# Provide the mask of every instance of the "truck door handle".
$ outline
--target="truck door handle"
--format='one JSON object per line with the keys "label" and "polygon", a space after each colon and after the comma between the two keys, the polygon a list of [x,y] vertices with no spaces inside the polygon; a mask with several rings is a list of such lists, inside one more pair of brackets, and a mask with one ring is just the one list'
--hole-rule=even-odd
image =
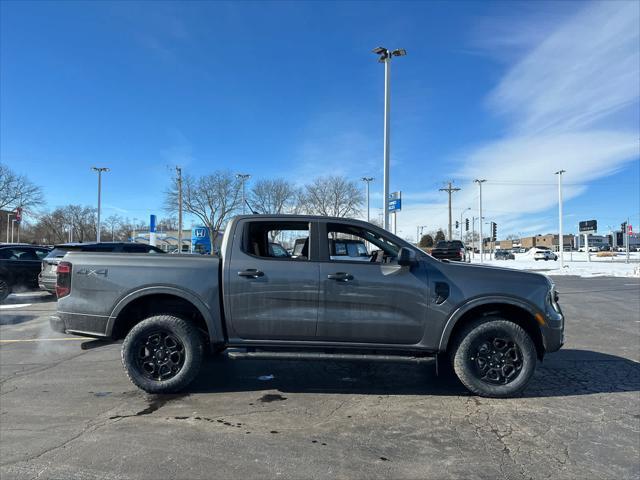
{"label": "truck door handle", "polygon": [[328,274],[326,278],[330,279],[343,282],[349,281],[354,279],[353,275],[350,274],[345,272],[338,272],[334,274]]}
{"label": "truck door handle", "polygon": [[246,269],[248,270],[240,271],[238,272],[238,276],[252,278],[256,278],[264,276],[264,272],[260,271],[256,269]]}

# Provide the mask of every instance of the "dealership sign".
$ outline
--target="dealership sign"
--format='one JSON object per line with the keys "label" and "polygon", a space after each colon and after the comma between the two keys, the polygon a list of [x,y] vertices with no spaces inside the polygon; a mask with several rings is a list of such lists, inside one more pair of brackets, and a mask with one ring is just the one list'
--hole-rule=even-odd
{"label": "dealership sign", "polygon": [[399,192],[393,192],[389,194],[388,203],[388,210],[389,212],[393,212],[400,211],[401,209],[401,192],[397,191]]}
{"label": "dealership sign", "polygon": [[595,220],[589,220],[587,221],[583,221],[579,222],[579,230],[581,234],[595,234],[597,230],[597,221]]}

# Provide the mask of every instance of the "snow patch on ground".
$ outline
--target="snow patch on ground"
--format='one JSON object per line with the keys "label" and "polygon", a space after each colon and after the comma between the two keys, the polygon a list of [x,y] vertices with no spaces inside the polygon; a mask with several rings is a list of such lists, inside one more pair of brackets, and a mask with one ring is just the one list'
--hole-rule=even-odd
{"label": "snow patch on ground", "polygon": [[[613,257],[598,257],[591,253],[591,262],[589,262],[586,253],[576,252],[565,252],[564,268],[560,268],[560,260],[554,261],[534,260],[531,252],[515,254],[516,260],[489,260],[485,259],[484,264],[522,270],[529,270],[548,275],[573,275],[583,277],[610,276],[621,277],[633,277],[640,278],[640,254],[636,252],[630,254],[629,263],[626,263],[626,255],[621,253]],[[480,263],[479,257],[477,253],[471,263]]]}

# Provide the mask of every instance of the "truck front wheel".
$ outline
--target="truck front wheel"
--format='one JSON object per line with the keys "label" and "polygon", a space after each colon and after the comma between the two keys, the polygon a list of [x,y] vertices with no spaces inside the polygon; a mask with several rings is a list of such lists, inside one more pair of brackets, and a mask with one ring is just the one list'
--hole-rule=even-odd
{"label": "truck front wheel", "polygon": [[195,326],[180,318],[170,315],[157,315],[148,318],[135,325],[125,338],[122,348],[122,362],[125,370],[131,382],[139,388],[149,393],[168,393],[180,391],[192,382],[198,373],[203,357],[203,343],[201,335]]}
{"label": "truck front wheel", "polygon": [[498,317],[486,317],[470,324],[456,339],[451,352],[453,368],[460,381],[474,394],[486,397],[511,397],[522,391],[527,385],[533,375],[536,365],[537,358],[535,345],[527,332],[517,324]]}

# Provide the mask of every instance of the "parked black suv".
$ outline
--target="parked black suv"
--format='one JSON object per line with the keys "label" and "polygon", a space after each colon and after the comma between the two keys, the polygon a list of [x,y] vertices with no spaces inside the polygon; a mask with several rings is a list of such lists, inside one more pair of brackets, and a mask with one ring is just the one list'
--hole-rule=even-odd
{"label": "parked black suv", "polygon": [[42,259],[47,256],[51,249],[47,247],[22,244],[19,245],[11,244],[0,245],[0,302],[4,301],[9,294],[18,290],[25,290],[38,289],[38,275],[40,271]]}
{"label": "parked black suv", "polygon": [[126,242],[102,242],[100,243],[93,242],[89,243],[71,243],[56,245],[42,261],[40,275],[36,278],[40,288],[49,292],[55,294],[56,290],[56,286],[57,266],[67,252],[71,251],[94,252],[136,253],[167,253],[156,247],[146,244]]}

